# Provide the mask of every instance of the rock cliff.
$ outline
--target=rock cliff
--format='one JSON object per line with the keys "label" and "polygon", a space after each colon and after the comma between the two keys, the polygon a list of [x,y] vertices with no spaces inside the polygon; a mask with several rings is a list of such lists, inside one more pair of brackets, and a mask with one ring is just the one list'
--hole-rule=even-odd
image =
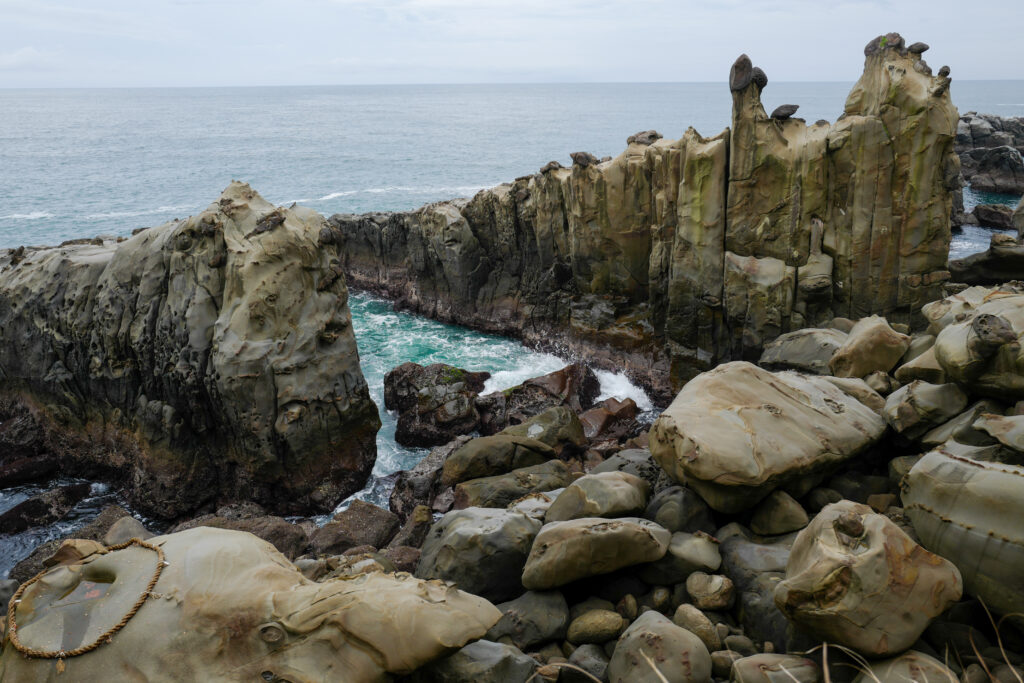
{"label": "rock cliff", "polygon": [[760,100],[768,77],[744,55],[737,60],[729,77],[733,101],[732,127],[710,138],[690,129],[678,140],[667,140],[651,130],[630,137],[625,152],[603,163],[586,153],[574,153],[571,169],[552,161],[537,173],[464,199],[432,204],[412,212],[333,216],[330,221],[349,284],[381,293],[422,314],[547,345],[555,338],[597,365],[627,371],[665,401],[686,379],[727,359],[757,359],[764,344],[780,334],[839,316],[856,318],[875,313],[906,323],[926,302],[941,297],[949,245],[952,190],[957,189],[959,163],[952,149],[958,117],[949,95],[948,68],[935,77],[918,52],[908,50],[898,33],[876,38],[867,47],[864,74],[852,90],[839,121],[810,124],[792,116],[792,106],[770,118]]}
{"label": "rock cliff", "polygon": [[57,450],[65,474],[97,474],[123,482],[135,507],[169,519],[215,501],[255,500],[282,514],[330,510],[341,498],[362,487],[374,463],[378,416],[361,373],[347,302],[347,287],[333,252],[317,244],[325,220],[311,209],[275,208],[246,185],[233,182],[218,200],[197,216],[141,231],[128,240],[85,240],[56,247],[0,251],[0,405],[28,407],[49,431],[48,448]]}

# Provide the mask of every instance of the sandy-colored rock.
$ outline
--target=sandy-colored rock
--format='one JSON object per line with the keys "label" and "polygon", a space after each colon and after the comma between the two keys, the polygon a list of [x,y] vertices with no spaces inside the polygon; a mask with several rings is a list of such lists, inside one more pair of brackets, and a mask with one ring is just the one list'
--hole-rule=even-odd
{"label": "sandy-colored rock", "polygon": [[627,623],[621,615],[614,611],[597,609],[588,611],[573,620],[569,626],[567,638],[569,642],[577,645],[586,644],[601,644],[617,638]]}
{"label": "sandy-colored rock", "polygon": [[544,590],[564,585],[581,578],[608,573],[624,567],[660,559],[667,550],[671,537],[668,531],[650,521],[637,518],[623,518],[612,520],[597,518],[584,518],[569,521],[546,524],[537,535],[522,573],[523,586],[530,590]]}
{"label": "sandy-colored rock", "polygon": [[905,384],[918,380],[934,384],[945,384],[947,379],[945,371],[936,359],[934,347],[930,347],[918,356],[902,365],[895,371],[894,376],[900,383]]}
{"label": "sandy-colored rock", "polygon": [[832,125],[769,117],[760,99],[767,79],[745,55],[736,61],[736,71],[759,76],[734,81],[731,128],[712,137],[688,129],[676,140],[662,138],[645,145],[635,141],[614,159],[594,164],[585,154],[570,168],[547,164],[540,172],[482,192],[470,199],[437,203],[406,213],[332,216],[334,239],[342,246],[347,278],[358,286],[398,297],[418,312],[496,332],[512,332],[534,343],[556,338],[597,366],[638,375],[665,401],[689,378],[726,360],[759,357],[765,344],[781,334],[811,326],[825,326],[833,317],[859,318],[879,313],[893,322],[908,322],[924,303],[939,298],[946,278],[953,191],[958,191],[959,162],[953,150],[958,115],[949,95],[949,75],[931,76],[918,55],[887,44],[866,56],[863,75],[848,96],[842,116]]}
{"label": "sandy-colored rock", "polygon": [[948,421],[960,413],[967,406],[967,397],[957,385],[950,383],[937,385],[917,380],[899,389],[887,397],[884,414],[887,422],[897,432],[912,439],[922,436],[936,426]]}
{"label": "sandy-colored rock", "polygon": [[868,656],[879,657],[899,653],[913,644],[932,620],[961,597],[963,586],[961,574],[952,563],[918,545],[889,519],[873,512],[869,507],[849,501],[842,501],[825,507],[797,537],[786,567],[786,578],[775,589],[775,603],[790,620],[817,637],[852,648]]}
{"label": "sandy-colored rock", "polygon": [[863,377],[874,371],[888,372],[897,364],[909,347],[911,337],[899,333],[891,328],[885,318],[878,316],[871,316],[859,320],[850,332],[842,346],[838,349],[829,362],[830,374],[840,377]]}
{"label": "sandy-colored rock", "polygon": [[764,653],[742,658],[733,663],[730,682],[739,683],[819,683],[821,676],[820,667],[812,660],[795,655]]}
{"label": "sandy-colored rock", "polygon": [[935,447],[940,446],[951,439],[966,445],[987,445],[993,443],[993,439],[985,432],[974,427],[975,422],[983,413],[1001,413],[1004,408],[1001,404],[990,399],[983,399],[972,404],[965,410],[955,417],[929,431],[918,440],[927,447]]}
{"label": "sandy-colored rock", "polygon": [[1024,612],[1024,532],[1019,522],[1024,514],[1024,468],[972,458],[956,452],[951,442],[922,456],[905,478],[902,495],[905,509],[923,545],[954,563],[962,573],[966,592],[982,599],[990,609],[1000,613]]}
{"label": "sandy-colored rock", "polygon": [[809,520],[807,513],[794,498],[783,491],[776,490],[758,504],[754,511],[750,524],[751,529],[756,533],[762,535],[775,535],[789,533],[803,528],[808,524]]}
{"label": "sandy-colored rock", "polygon": [[906,652],[899,656],[871,664],[867,670],[863,671],[854,679],[854,683],[869,683],[873,681],[912,681],[916,683],[954,683],[959,680],[953,672],[938,660],[924,653],[912,650]]}
{"label": "sandy-colored rock", "polygon": [[127,516],[118,520],[112,525],[103,538],[103,543],[108,546],[121,544],[132,538],[137,538],[141,540],[146,540],[154,536],[153,532],[148,531],[142,523],[133,517]]}
{"label": "sandy-colored rock", "polygon": [[832,374],[828,363],[847,340],[847,334],[833,328],[806,328],[784,334],[766,345],[758,363],[762,367],[771,370],[795,370],[814,374],[825,375]]}
{"label": "sandy-colored rock", "polygon": [[624,472],[605,472],[586,475],[568,485],[559,495],[548,509],[545,516],[545,522],[554,522],[587,517],[613,517],[632,516],[641,512],[646,508],[650,486],[646,481],[634,475]]}
{"label": "sandy-colored rock", "polygon": [[504,507],[522,497],[533,493],[549,491],[569,486],[573,481],[573,477],[567,465],[559,460],[551,460],[541,464],[517,469],[508,473],[464,481],[455,487],[453,508],[458,509],[469,507]]}
{"label": "sandy-colored rock", "polygon": [[703,612],[692,605],[683,603],[677,608],[672,618],[673,623],[697,635],[705,645],[710,653],[721,649],[721,639],[714,624]]}
{"label": "sandy-colored rock", "polygon": [[660,683],[667,680],[677,683],[708,683],[711,679],[711,658],[703,642],[693,633],[676,625],[665,616],[654,611],[647,611],[635,620],[620,637],[610,662],[608,672],[611,683]]}
{"label": "sandy-colored rock", "polygon": [[640,567],[637,574],[641,579],[652,585],[659,586],[668,586],[684,582],[689,575],[697,571],[716,572],[722,564],[717,540],[705,533],[699,531],[693,534],[682,532],[673,533],[666,553],[661,559]]}
{"label": "sandy-colored rock", "polygon": [[[267,543],[243,532],[198,528],[149,540],[163,549],[168,563],[154,589],[156,593],[108,643],[87,654],[66,658],[64,677],[81,681],[137,678],[154,681],[187,680],[255,681],[270,675],[293,680],[378,683],[389,674],[408,673],[484,634],[501,615],[489,602],[434,581],[422,581],[407,575],[366,574],[353,579],[312,583]],[[44,650],[70,649],[89,642],[119,620],[146,587],[156,561],[153,551],[133,547],[107,554],[93,553],[78,561],[56,567],[29,589],[15,614],[21,643]],[[0,681],[51,681],[55,660],[22,658],[8,641],[0,658]],[[230,646],[213,634],[230,634]]]}
{"label": "sandy-colored rock", "polygon": [[210,501],[255,500],[277,514],[324,513],[364,485],[375,461],[375,435],[380,423],[361,371],[347,303],[348,292],[336,251],[319,243],[326,220],[313,209],[273,207],[247,185],[235,182],[209,207],[195,216],[142,231],[130,238],[24,250],[20,259],[0,250],[0,394],[25,399],[60,437],[63,471],[115,472],[134,507],[150,515],[174,519]]}
{"label": "sandy-colored rock", "polygon": [[751,507],[777,487],[831,467],[860,452],[879,439],[885,428],[882,420],[874,411],[842,391],[827,379],[788,372],[772,373],[745,362],[732,362],[692,379],[652,426],[650,433],[651,452],[670,477],[695,489],[716,511],[735,512]]}
{"label": "sandy-colored rock", "polygon": [[555,456],[555,451],[548,445],[529,437],[498,434],[473,439],[453,452],[445,459],[441,473],[441,485],[451,486],[467,480],[502,474],[521,468],[542,464],[550,460]]}
{"label": "sandy-colored rock", "polygon": [[735,599],[735,588],[732,580],[725,576],[718,574],[709,574],[699,571],[691,574],[686,580],[686,590],[692,601],[693,605],[699,609],[718,611],[731,609]]}
{"label": "sandy-colored rock", "polygon": [[983,413],[973,422],[972,427],[977,430],[983,431],[1002,444],[1019,453],[1024,453],[1024,415],[1005,416],[989,413]]}

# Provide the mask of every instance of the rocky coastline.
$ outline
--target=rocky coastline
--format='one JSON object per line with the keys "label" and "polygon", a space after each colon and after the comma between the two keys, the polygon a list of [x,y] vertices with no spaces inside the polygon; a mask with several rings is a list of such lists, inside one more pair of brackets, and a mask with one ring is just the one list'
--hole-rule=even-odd
{"label": "rocky coastline", "polygon": [[[431,204],[415,212],[324,217],[300,206],[273,207],[248,186],[235,182],[205,212],[121,239],[98,238],[52,247],[0,251],[0,487],[70,475],[109,480],[148,521],[111,506],[88,525],[36,549],[0,585],[0,682],[59,680],[403,681],[410,683],[893,681],[1015,681],[1024,675],[1024,324],[1024,199],[1009,215],[1019,236],[994,235],[990,251],[957,261],[947,260],[965,141],[1013,143],[1013,126],[974,114],[961,119],[951,101],[948,66],[934,74],[922,57],[929,46],[887,33],[865,47],[865,69],[837,122],[807,125],[788,104],[767,115],[759,98],[768,78],[744,54],[731,68],[732,127],[709,139],[691,129],[674,142],[650,130],[630,137],[623,155],[603,162],[585,153],[469,199]],[[348,286],[382,293],[419,314],[572,350],[582,361],[500,392],[484,392],[486,376],[451,365],[404,363],[384,378],[384,407],[397,412],[401,443],[433,448],[416,467],[396,473],[387,509],[357,499],[320,525],[312,520],[364,485],[374,462],[378,414],[362,375],[347,303]],[[0,535],[62,516],[89,488],[75,483],[41,494],[0,515]],[[662,409],[649,425],[631,400],[601,399],[593,366],[627,371],[652,391]]]}

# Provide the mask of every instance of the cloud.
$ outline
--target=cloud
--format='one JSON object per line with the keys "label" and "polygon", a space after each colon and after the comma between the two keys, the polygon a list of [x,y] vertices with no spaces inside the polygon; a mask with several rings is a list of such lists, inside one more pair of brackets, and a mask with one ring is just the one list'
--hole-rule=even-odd
{"label": "cloud", "polygon": [[0,53],[0,70],[13,71],[47,70],[54,67],[54,53],[43,52],[29,45],[9,53]]}

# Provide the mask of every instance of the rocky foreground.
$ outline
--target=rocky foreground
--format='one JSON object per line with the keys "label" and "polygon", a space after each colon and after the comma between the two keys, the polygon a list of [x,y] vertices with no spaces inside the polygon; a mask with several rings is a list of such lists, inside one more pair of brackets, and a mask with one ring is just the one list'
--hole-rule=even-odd
{"label": "rocky foreground", "polygon": [[[920,56],[928,47],[891,33],[868,44],[865,72],[838,123],[805,125],[788,105],[766,115],[759,100],[768,78],[744,56],[732,67],[733,128],[716,138],[634,135],[624,156],[603,163],[579,153],[571,170],[554,167],[463,202],[444,202],[407,214],[323,218],[301,207],[274,208],[243,184],[233,184],[206,212],[131,237],[0,252],[0,487],[66,473],[104,477],[123,488],[135,506],[174,524],[160,536],[114,506],[69,539],[41,546],[0,585],[9,616],[0,626],[0,682],[138,680],[415,682],[1020,681],[1024,675],[1024,288],[1001,252],[947,268],[957,115],[948,98],[948,68],[935,77]],[[594,372],[581,362],[501,392],[481,394],[486,376],[450,366],[403,364],[385,378],[385,405],[399,413],[399,441],[436,447],[415,468],[395,474],[388,510],[357,500],[323,524],[280,516],[324,511],[366,482],[379,420],[361,375],[346,302],[346,271],[354,283],[398,296],[420,312],[526,336],[547,334],[646,377],[667,405],[652,424],[641,423],[633,401],[601,400]],[[0,516],[0,535],[59,518],[88,491],[70,485],[31,499]],[[951,281],[950,272],[989,273],[995,287]]]}

